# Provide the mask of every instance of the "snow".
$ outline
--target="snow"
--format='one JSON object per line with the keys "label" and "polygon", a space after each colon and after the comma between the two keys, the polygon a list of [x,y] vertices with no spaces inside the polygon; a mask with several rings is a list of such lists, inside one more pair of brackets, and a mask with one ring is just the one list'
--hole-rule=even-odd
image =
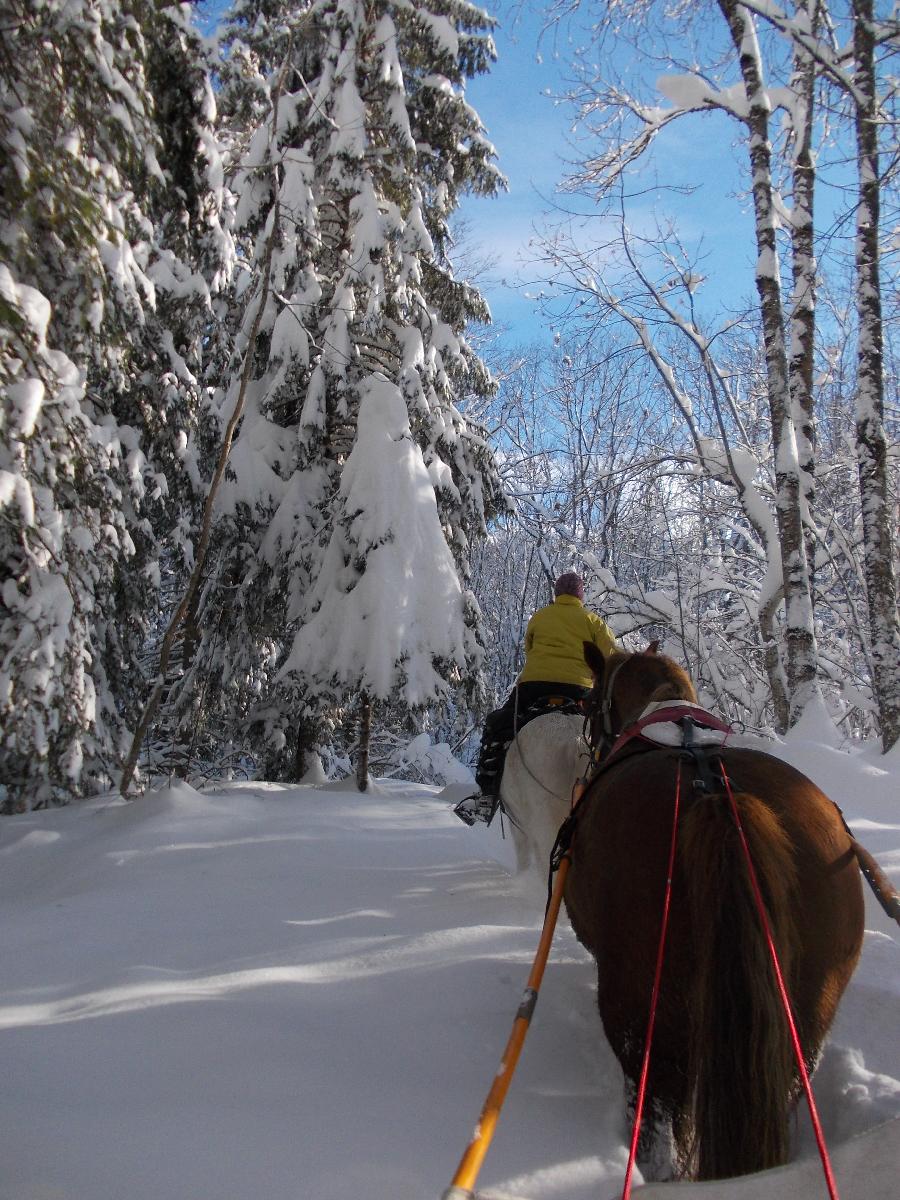
{"label": "snow", "polygon": [[[0,1023],[6,1104],[0,1195],[9,1200],[256,1200],[438,1200],[450,1182],[501,1057],[537,943],[544,902],[542,879],[511,876],[512,847],[497,827],[466,829],[449,811],[455,790],[376,780],[364,796],[339,783],[293,786],[237,782],[198,791],[183,783],[161,788],[128,805],[113,796],[0,821],[0,906],[4,960]],[[620,1194],[627,1153],[619,1071],[603,1040],[594,1006],[592,965],[564,921],[557,935],[528,1040],[480,1179],[479,1195],[492,1200],[605,1200]],[[845,998],[814,1084],[843,1200],[887,1200],[895,1194],[900,1103],[898,931],[866,891],[868,929],[862,961]],[[865,845],[900,882],[899,759],[886,763],[871,747],[838,747],[828,729],[825,744],[795,735],[777,751],[827,785]],[[795,1162],[778,1172],[710,1185],[653,1185],[635,1193],[650,1200],[768,1200],[785,1195],[811,1200],[827,1195],[806,1116],[800,1120]]]}
{"label": "snow", "polygon": [[[0,510],[11,503],[17,504],[19,509],[22,523],[24,527],[33,526],[35,519],[34,500],[30,484],[23,476],[8,471],[0,470]],[[15,586],[12,580],[5,580],[4,589],[8,583]]]}
{"label": "snow", "polygon": [[472,792],[476,786],[473,772],[453,756],[450,745],[442,742],[433,743],[430,736],[426,731],[417,736],[408,744],[395,753],[394,758],[399,765],[406,767],[415,766],[420,768],[427,776],[447,784],[462,784],[467,791]]}
{"label": "snow", "polygon": [[[444,535],[433,487],[420,447],[413,441],[406,405],[397,386],[378,373],[361,382],[357,437],[342,473],[340,491],[344,518],[332,536],[314,592],[318,609],[297,633],[282,675],[301,671],[350,686],[356,684],[374,696],[386,700],[398,684],[401,696],[412,705],[423,704],[448,687],[435,668],[435,659],[444,658],[462,667],[465,661],[462,593],[451,552]],[[361,557],[365,561],[361,575],[353,564]]]}
{"label": "snow", "polygon": [[[666,75],[658,77],[656,85],[660,93],[678,109],[687,111],[693,109],[707,107],[721,107],[741,119],[745,119],[748,111],[745,89],[742,83],[720,91],[713,88],[703,79],[694,75]],[[663,110],[662,116],[670,115]]]}
{"label": "snow", "polygon": [[344,78],[337,87],[334,108],[334,122],[336,130],[331,140],[330,150],[336,161],[333,168],[337,180],[341,179],[342,171],[341,160],[346,159],[350,160],[363,158],[366,150],[366,129],[365,110],[354,79]]}
{"label": "snow", "polygon": [[[297,308],[298,302],[297,297],[293,299],[282,309],[275,320],[271,335],[270,353],[274,357],[281,357],[290,362],[298,362],[305,366],[309,365],[309,337]],[[277,381],[272,387],[281,382],[281,376],[284,372],[284,367],[277,377]]]}
{"label": "snow", "polygon": [[417,18],[426,28],[439,49],[440,54],[456,59],[459,51],[459,38],[456,28],[447,17],[429,12],[424,8],[418,8],[416,14]]}
{"label": "snow", "polygon": [[43,403],[45,391],[43,383],[37,378],[26,378],[20,382],[7,385],[6,391],[12,419],[11,423],[18,436],[28,439],[32,434]]}
{"label": "snow", "polygon": [[16,309],[42,344],[45,337],[51,313],[51,306],[47,298],[35,288],[15,281],[8,267],[4,264],[0,264],[0,296],[10,305]]}

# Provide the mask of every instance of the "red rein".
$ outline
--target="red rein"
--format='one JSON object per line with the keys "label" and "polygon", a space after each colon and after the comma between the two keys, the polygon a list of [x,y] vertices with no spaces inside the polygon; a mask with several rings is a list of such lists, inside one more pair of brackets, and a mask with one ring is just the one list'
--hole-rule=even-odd
{"label": "red rein", "polygon": [[681,764],[679,759],[677,766],[676,786],[671,840],[660,939],[657,956],[640,1081],[637,1093],[631,1144],[623,1191],[623,1200],[630,1198],[633,1171],[642,1119],[654,1026],[658,1005],[660,984],[669,916],[680,804]]}
{"label": "red rein", "polygon": [[746,860],[748,872],[774,970],[783,1007],[788,1024],[798,1068],[808,1103],[812,1123],[829,1193],[831,1200],[838,1200],[837,1187],[825,1141],[790,1002],[779,961],[758,880],[730,782],[723,763],[722,772],[730,805]]}

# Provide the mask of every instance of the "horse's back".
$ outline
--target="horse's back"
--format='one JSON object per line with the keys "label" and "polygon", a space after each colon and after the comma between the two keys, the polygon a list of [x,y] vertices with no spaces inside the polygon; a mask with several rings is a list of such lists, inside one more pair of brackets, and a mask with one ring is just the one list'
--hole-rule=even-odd
{"label": "horse's back", "polygon": [[542,872],[546,871],[551,850],[560,826],[569,813],[573,787],[587,763],[587,750],[582,737],[583,720],[575,715],[550,713],[532,720],[519,732],[507,752],[501,784],[501,798],[513,826],[519,871],[532,866]]}
{"label": "horse's back", "polygon": [[[821,951],[821,957],[842,957],[855,963],[862,940],[864,907],[861,883],[852,843],[837,806],[805,775],[776,757],[754,749],[726,748],[722,756],[733,795],[755,797],[777,820],[789,841],[796,881],[792,898],[795,918],[808,944]],[[614,928],[632,913],[646,910],[651,881],[665,880],[678,764],[678,752],[659,750],[636,755],[618,765],[599,780],[578,824],[569,892],[592,925]],[[694,790],[692,765],[683,764],[681,808],[686,821],[703,793]],[[724,794],[711,797],[731,824],[727,798]],[[692,869],[680,857],[681,872]],[[572,920],[578,933],[580,913]],[[648,919],[658,921],[658,911]]]}
{"label": "horse's back", "polygon": [[[759,750],[726,747],[721,754],[733,794],[756,796],[783,826],[796,857],[796,869],[805,882],[804,893],[796,898],[801,912],[830,911],[849,907],[850,914],[862,922],[862,891],[851,841],[837,806],[807,777],[784,761]],[[665,749],[638,754],[616,765],[598,780],[580,818],[576,839],[592,862],[606,863],[603,876],[627,875],[634,889],[645,889],[657,866],[664,868],[669,849],[679,752]],[[682,758],[681,813],[689,813],[697,798],[692,765]],[[727,806],[725,792],[716,799]]]}
{"label": "horse's back", "polygon": [[803,925],[809,938],[833,939],[840,930],[858,948],[862,938],[864,907],[861,879],[851,837],[838,807],[813,781],[791,765],[765,752],[740,748],[729,748],[723,757],[733,792],[757,796],[777,817],[788,836],[794,852],[796,872],[802,884],[796,897],[798,919]]}

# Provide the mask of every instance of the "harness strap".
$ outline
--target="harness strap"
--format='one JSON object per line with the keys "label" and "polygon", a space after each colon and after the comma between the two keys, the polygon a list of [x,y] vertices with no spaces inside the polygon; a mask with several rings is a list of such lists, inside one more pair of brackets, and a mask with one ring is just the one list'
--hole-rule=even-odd
{"label": "harness strap", "polygon": [[628,1161],[621,1200],[629,1200],[646,1095],[651,1052],[659,999],[661,979],[669,921],[680,810],[681,780],[681,760],[677,767],[671,837],[659,941],[642,1062],[641,1073],[636,1096],[634,1120]]}
{"label": "harness strap", "polygon": [[615,679],[619,671],[628,659],[622,659],[608,673],[604,687],[601,710],[604,736],[611,742],[614,736],[612,726],[612,690]]}
{"label": "harness strap", "polygon": [[551,851],[547,884],[547,903],[545,907],[545,916],[549,909],[552,899],[554,878],[564,860],[570,861],[570,851],[576,827],[576,804],[565,819],[558,832]]}
{"label": "harness strap", "polygon": [[[711,750],[695,741],[694,736],[695,723],[693,717],[685,716],[679,721],[683,734],[684,757],[692,761],[696,772],[693,784],[695,790],[710,793],[724,790],[727,783],[721,751],[721,747],[716,747]],[[717,769],[713,770],[713,763],[718,764]]]}
{"label": "harness strap", "polygon": [[574,789],[571,809],[559,829],[550,854],[548,877],[548,898],[552,893],[554,877],[564,859],[568,859],[580,812],[596,782],[606,773],[633,755],[653,750],[668,749],[648,740],[638,740],[635,736],[620,740],[619,748],[599,761],[592,758],[588,776],[578,781]]}
{"label": "harness strap", "polygon": [[576,828],[578,812],[593,782],[593,778],[585,778],[578,779],[573,787],[570,812],[560,827],[551,851],[548,876],[548,898],[545,910],[545,918],[549,911],[554,893],[554,877],[564,862],[572,861],[570,851]]}
{"label": "harness strap", "polygon": [[702,708],[689,702],[674,702],[664,707],[654,706],[619,734],[610,751],[608,759],[634,738],[643,736],[643,731],[652,725],[672,722],[679,724],[687,720],[691,720],[692,726],[719,731],[727,736],[733,732],[732,727]]}
{"label": "harness strap", "polygon": [[[548,906],[553,887],[553,879],[562,861],[568,859],[581,808],[595,784],[601,776],[635,754],[656,750],[668,750],[680,759],[690,759],[695,767],[694,788],[699,791],[725,791],[724,763],[719,752],[720,747],[709,747],[695,742],[694,731],[696,727],[718,730],[728,736],[732,731],[731,727],[700,707],[688,702],[676,702],[668,705],[654,705],[620,735],[607,756],[601,760],[592,759],[589,777],[576,783],[571,810],[558,831],[550,856],[548,875]],[[682,729],[682,748],[661,745],[642,733],[649,725],[676,722]],[[718,763],[718,769],[713,771],[712,762]]]}

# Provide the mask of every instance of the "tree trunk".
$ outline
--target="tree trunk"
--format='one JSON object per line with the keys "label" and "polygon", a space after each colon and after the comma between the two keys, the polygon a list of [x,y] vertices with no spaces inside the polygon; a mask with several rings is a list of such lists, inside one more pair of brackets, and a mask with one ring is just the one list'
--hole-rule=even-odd
{"label": "tree trunk", "polygon": [[[814,58],[800,42],[794,42],[794,63],[792,90],[797,98],[795,109],[792,224],[791,228],[793,288],[790,315],[789,386],[792,419],[796,435],[799,479],[811,600],[814,612],[815,598],[815,566],[816,532],[814,526],[816,437],[813,396],[817,266],[814,238],[814,195],[816,171],[812,150],[815,95],[817,72]],[[804,16],[810,32],[817,33],[820,19],[820,0],[798,0],[797,17]]]}
{"label": "tree trunk", "polygon": [[769,603],[761,606],[758,621],[764,653],[764,663],[773,705],[776,732],[783,735],[790,726],[790,706],[784,683],[781,659],[778,653],[775,631],[775,615],[779,602],[777,597]]}
{"label": "tree trunk", "polygon": [[293,764],[291,768],[289,781],[296,783],[303,779],[314,764],[314,760],[320,740],[321,726],[319,717],[310,710],[297,719],[296,736]]}
{"label": "tree trunk", "polygon": [[871,631],[873,687],[881,721],[883,750],[887,752],[900,738],[900,620],[898,616],[886,437],[884,427],[883,341],[879,249],[880,190],[878,140],[878,121],[872,0],[853,0],[856,105],[855,112],[859,190],[856,247],[856,297],[859,327],[858,374],[856,400],[856,444],[864,542],[865,577]]}
{"label": "tree trunk", "polygon": [[801,499],[802,494],[797,452],[797,432],[793,423],[779,272],[769,134],[770,101],[764,85],[759,48],[752,19],[737,0],[717,0],[727,22],[738,57],[748,104],[747,122],[758,257],[756,279],[763,329],[776,484],[776,508],[785,604],[786,683],[792,725],[798,720],[817,687],[817,652]]}
{"label": "tree trunk", "polygon": [[359,703],[358,742],[355,769],[357,789],[362,792],[367,790],[371,728],[371,703],[367,692],[363,691],[360,695]]}
{"label": "tree trunk", "polygon": [[[175,727],[173,731],[173,773],[176,778],[187,780],[189,776],[195,737],[200,716],[199,709],[199,697],[195,690],[188,713],[175,718]],[[193,595],[183,622],[183,631],[181,651],[181,674],[184,678],[191,671],[200,641],[198,618],[200,591],[199,587]]]}

